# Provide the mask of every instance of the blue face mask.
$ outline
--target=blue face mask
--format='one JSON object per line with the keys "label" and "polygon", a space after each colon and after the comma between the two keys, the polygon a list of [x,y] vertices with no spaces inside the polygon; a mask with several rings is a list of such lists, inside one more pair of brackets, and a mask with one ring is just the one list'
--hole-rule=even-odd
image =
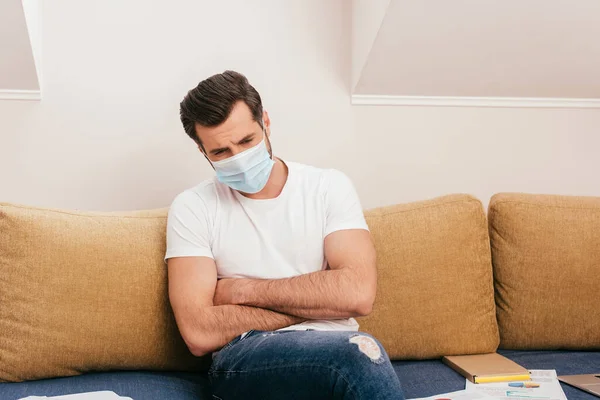
{"label": "blue face mask", "polygon": [[218,180],[233,189],[245,193],[253,194],[259,192],[265,187],[275,163],[271,158],[266,146],[264,136],[263,140],[257,145],[251,148],[224,160],[212,162]]}

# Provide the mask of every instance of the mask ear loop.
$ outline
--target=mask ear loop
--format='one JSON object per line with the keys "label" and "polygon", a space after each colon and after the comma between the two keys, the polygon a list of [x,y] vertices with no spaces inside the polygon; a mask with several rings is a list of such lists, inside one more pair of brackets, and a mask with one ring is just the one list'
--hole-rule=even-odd
{"label": "mask ear loop", "polygon": [[215,169],[213,165],[212,162],[208,157],[203,146],[200,147],[201,152],[205,158],[209,163],[213,169],[214,171]]}
{"label": "mask ear loop", "polygon": [[214,166],[212,162],[203,151],[203,154],[206,159],[209,163],[213,169],[214,170],[215,170]]}
{"label": "mask ear loop", "polygon": [[264,120],[263,121],[263,133],[264,139],[268,142],[269,146],[268,145],[268,150],[271,160],[275,161],[274,160],[274,157],[272,152],[272,148],[270,140],[266,132],[266,126]]}

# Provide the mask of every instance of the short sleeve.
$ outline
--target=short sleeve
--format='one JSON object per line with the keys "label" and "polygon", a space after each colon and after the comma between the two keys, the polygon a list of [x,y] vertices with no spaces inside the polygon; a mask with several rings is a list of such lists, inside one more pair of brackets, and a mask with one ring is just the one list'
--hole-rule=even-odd
{"label": "short sleeve", "polygon": [[215,259],[211,251],[210,228],[208,214],[208,210],[205,204],[199,196],[192,192],[183,192],[175,198],[169,210],[168,216],[166,237],[167,242],[165,260],[176,257],[181,257],[202,256]]}
{"label": "short sleeve", "polygon": [[325,172],[325,198],[326,220],[324,237],[338,230],[359,229],[368,230],[361,204],[355,189],[351,181],[346,175],[339,171],[331,169]]}

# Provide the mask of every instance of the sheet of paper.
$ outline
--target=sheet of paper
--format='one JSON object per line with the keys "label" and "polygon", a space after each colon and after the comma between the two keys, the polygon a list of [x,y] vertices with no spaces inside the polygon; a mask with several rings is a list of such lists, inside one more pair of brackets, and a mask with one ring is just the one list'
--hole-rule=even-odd
{"label": "sheet of paper", "polygon": [[509,383],[518,383],[516,382],[490,383],[484,384],[475,384],[467,380],[466,383],[466,390],[486,394],[497,399],[508,400],[534,399],[553,400],[567,400],[558,380],[557,375],[555,370],[530,370],[531,382],[539,384],[539,388],[521,388],[509,386]]}
{"label": "sheet of paper", "polygon": [[423,398],[415,399],[411,400],[436,400],[440,399],[449,400],[491,400],[492,398],[488,395],[484,393],[464,390],[460,390],[462,391],[457,391]]}
{"label": "sheet of paper", "polygon": [[27,396],[29,397],[18,399],[21,400],[40,400],[44,399],[67,400],[134,400],[129,397],[123,397],[118,395],[112,391],[97,391],[93,392],[90,392],[48,397],[46,396]]}

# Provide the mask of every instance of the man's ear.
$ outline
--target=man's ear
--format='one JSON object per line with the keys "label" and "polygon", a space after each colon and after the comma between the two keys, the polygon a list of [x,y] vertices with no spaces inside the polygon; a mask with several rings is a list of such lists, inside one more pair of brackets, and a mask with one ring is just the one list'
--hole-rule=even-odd
{"label": "man's ear", "polygon": [[263,114],[264,128],[267,135],[268,136],[270,136],[270,127],[271,123],[269,115],[267,111],[265,110],[263,110]]}

